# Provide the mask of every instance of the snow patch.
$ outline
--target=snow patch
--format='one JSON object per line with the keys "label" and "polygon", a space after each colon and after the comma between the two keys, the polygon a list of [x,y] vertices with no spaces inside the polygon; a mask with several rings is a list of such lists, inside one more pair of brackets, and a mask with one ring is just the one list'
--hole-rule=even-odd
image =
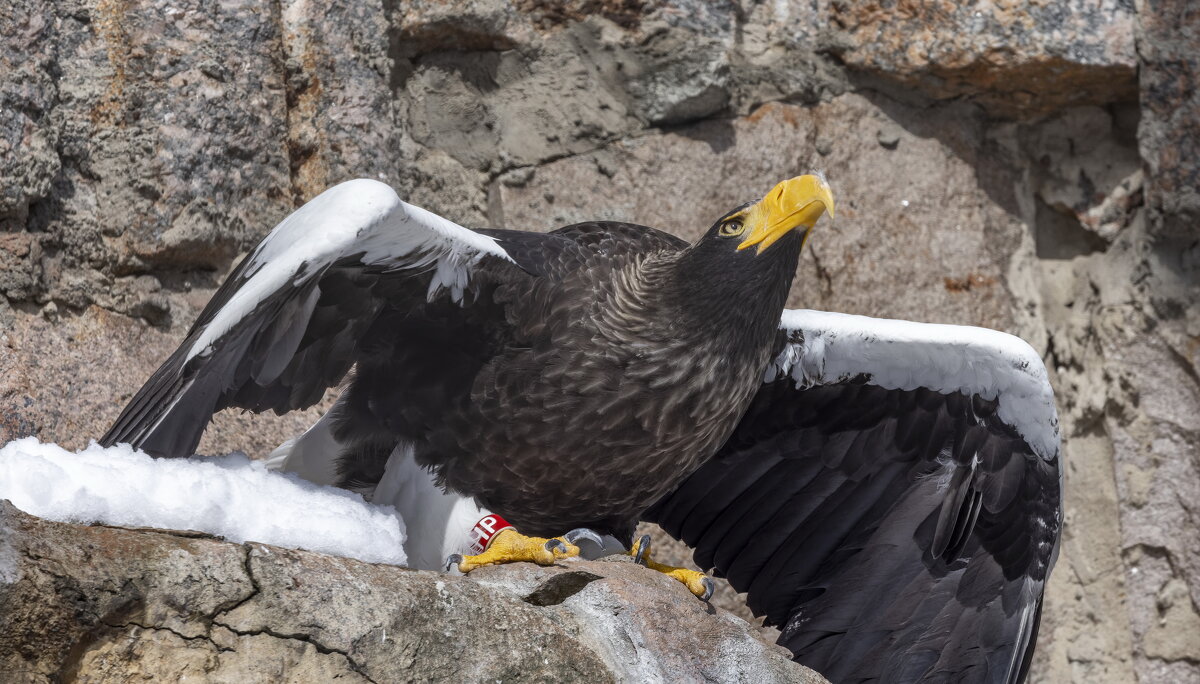
{"label": "snow patch", "polygon": [[[368,562],[406,565],[404,522],[391,506],[375,506],[347,490],[312,484],[296,475],[269,471],[265,465],[238,454],[206,459],[155,459],[124,444],[106,449],[95,444],[75,453],[30,437],[8,443],[0,449],[0,496],[27,513],[49,520],[207,532],[237,543],[251,541],[354,558]],[[0,545],[0,581],[6,581],[8,562]]]}

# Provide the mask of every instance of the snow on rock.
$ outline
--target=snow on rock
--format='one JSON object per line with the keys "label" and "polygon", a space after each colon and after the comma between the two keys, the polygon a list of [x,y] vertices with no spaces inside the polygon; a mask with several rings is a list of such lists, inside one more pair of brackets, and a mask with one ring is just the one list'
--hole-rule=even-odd
{"label": "snow on rock", "polygon": [[54,444],[43,444],[33,437],[13,441],[0,448],[0,496],[27,513],[54,521],[201,531],[237,542],[251,541],[397,565],[406,565],[404,524],[393,508],[371,505],[354,493],[333,487],[315,485],[291,474],[274,472],[240,454],[204,459],[155,459],[124,444],[106,449],[95,444],[73,454]]}

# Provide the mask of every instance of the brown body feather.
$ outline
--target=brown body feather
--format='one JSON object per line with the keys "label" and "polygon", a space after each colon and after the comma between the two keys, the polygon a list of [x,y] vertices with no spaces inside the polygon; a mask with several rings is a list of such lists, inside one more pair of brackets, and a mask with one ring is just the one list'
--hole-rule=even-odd
{"label": "brown body feather", "polygon": [[[625,224],[593,223],[567,227],[526,252],[510,248],[535,274],[497,259],[479,264],[468,298],[457,304],[444,295],[425,305],[402,301],[383,313],[368,335],[368,353],[361,356],[338,432],[340,440],[372,433],[380,438],[344,454],[346,484],[364,486],[379,480],[388,454],[398,439],[413,443],[418,461],[432,468],[447,488],[474,497],[528,534],[553,535],[584,526],[628,538],[641,513],[707,460],[731,433],[756,391],[775,342],[775,328],[791,276],[783,277],[765,294],[754,281],[750,291],[734,282],[720,288],[721,276],[689,261],[689,245],[662,232]],[[799,244],[778,249],[778,269],[793,271]],[[701,303],[692,298],[701,282],[709,291]]]}

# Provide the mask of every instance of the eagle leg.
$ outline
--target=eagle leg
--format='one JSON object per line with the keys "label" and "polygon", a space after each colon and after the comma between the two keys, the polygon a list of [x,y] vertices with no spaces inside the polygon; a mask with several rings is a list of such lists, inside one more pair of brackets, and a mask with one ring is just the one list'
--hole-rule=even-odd
{"label": "eagle leg", "polygon": [[455,553],[447,559],[447,569],[456,565],[461,572],[466,573],[478,567],[518,562],[531,562],[545,566],[554,564],[557,560],[577,556],[581,553],[579,547],[565,539],[566,535],[550,539],[525,536],[510,528],[501,531],[495,536],[486,550],[479,554],[464,556]]}
{"label": "eagle leg", "polygon": [[628,553],[639,564],[668,576],[682,583],[696,596],[702,600],[709,601],[715,589],[713,579],[701,572],[680,567],[671,566],[657,562],[651,559],[650,554],[651,539],[650,535],[642,535],[634,544]]}

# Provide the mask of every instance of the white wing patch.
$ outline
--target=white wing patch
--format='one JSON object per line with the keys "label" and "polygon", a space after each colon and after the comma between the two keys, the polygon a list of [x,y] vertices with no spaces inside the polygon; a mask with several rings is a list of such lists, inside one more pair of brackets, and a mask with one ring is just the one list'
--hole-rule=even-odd
{"label": "white wing patch", "polygon": [[344,392],[332,407],[321,418],[302,434],[286,441],[270,453],[264,463],[268,469],[295,473],[304,479],[316,484],[335,486],[338,482],[337,462],[345,448],[334,436],[333,431],[334,423],[342,409],[347,396]]}
{"label": "white wing patch", "polygon": [[254,251],[244,275],[248,279],[212,319],[190,349],[187,360],[210,351],[212,345],[272,294],[289,285],[296,286],[320,275],[327,267],[344,258],[360,255],[361,264],[406,269],[435,268],[429,297],[446,287],[459,300],[468,282],[471,267],[487,254],[512,260],[495,241],[421,208],[403,202],[389,185],[363,178],[344,182],[320,194],[279,223]]}
{"label": "white wing patch", "polygon": [[401,516],[412,515],[407,539],[405,549],[410,567],[428,570],[442,570],[449,554],[470,554],[471,531],[476,521],[490,512],[478,506],[473,498],[441,490],[434,475],[415,461],[413,444],[400,442],[390,456],[383,477],[375,488],[370,500],[376,505],[393,506]]}
{"label": "white wing patch", "polygon": [[782,330],[801,333],[786,346],[766,372],[766,382],[785,375],[806,386],[835,383],[865,374],[869,383],[888,389],[912,390],[922,387],[942,393],[961,392],[998,400],[997,416],[1021,435],[1037,455],[1048,460],[1057,456],[1059,441],[1058,421],[1051,387],[1041,358],[1024,340],[1005,333],[977,327],[918,323],[810,310],[784,310],[781,321]]}

